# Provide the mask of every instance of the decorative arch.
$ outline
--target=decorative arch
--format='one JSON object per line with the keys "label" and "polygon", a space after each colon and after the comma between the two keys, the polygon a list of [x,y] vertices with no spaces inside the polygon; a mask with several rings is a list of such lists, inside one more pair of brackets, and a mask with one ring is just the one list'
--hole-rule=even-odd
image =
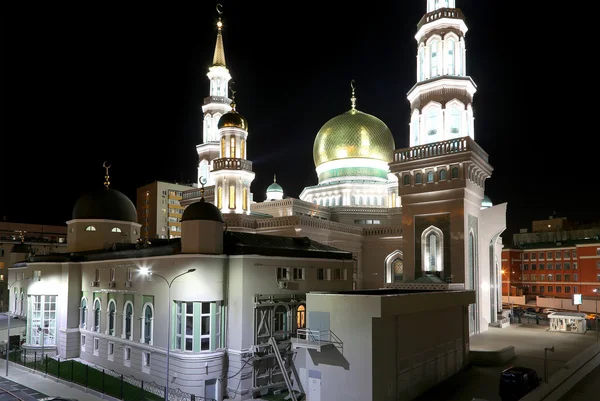
{"label": "decorative arch", "polygon": [[134,308],[132,301],[126,301],[124,305],[123,312],[122,338],[130,340],[134,339],[133,338],[133,330]]}
{"label": "decorative arch", "polygon": [[86,297],[82,297],[80,303],[80,328],[85,329],[86,329],[87,321],[87,299]]}
{"label": "decorative arch", "polygon": [[455,99],[454,99],[446,103],[445,107],[446,111],[445,116],[445,133],[446,139],[451,139],[466,136],[464,132],[465,122],[464,116],[465,114],[465,105],[461,102]]}
{"label": "decorative arch", "polygon": [[306,328],[306,305],[302,303],[298,305],[296,313],[296,328],[298,329],[302,329]]}
{"label": "decorative arch", "polygon": [[101,301],[99,298],[95,298],[93,306],[94,307],[93,311],[94,311],[93,331],[100,332],[101,318]]}
{"label": "decorative arch", "polygon": [[97,230],[96,229],[95,226],[91,225],[89,227],[88,225],[85,229],[85,231],[89,232],[93,232]]}
{"label": "decorative arch", "polygon": [[392,283],[396,281],[403,281],[403,252],[397,249],[388,255],[385,259],[385,277],[386,283]]}
{"label": "decorative arch", "polygon": [[152,303],[148,302],[143,305],[142,309],[141,324],[141,334],[140,343],[144,343],[146,344],[153,345],[154,309]]}
{"label": "decorative arch", "polygon": [[423,121],[424,129],[420,130],[423,132],[423,137],[420,141],[420,144],[426,144],[441,141],[443,136],[442,106],[440,103],[431,101],[423,109]]}
{"label": "decorative arch", "polygon": [[113,299],[111,299],[108,304],[107,311],[107,320],[108,324],[107,325],[106,334],[113,336],[115,335],[116,327],[116,301]]}
{"label": "decorative arch", "polygon": [[429,51],[429,67],[430,77],[433,78],[441,75],[443,66],[442,62],[443,60],[442,54],[441,54],[443,46],[443,41],[440,35],[433,35],[427,40],[427,44]]}
{"label": "decorative arch", "polygon": [[117,227],[113,227],[111,230],[112,233],[120,233],[122,232],[121,228]]}
{"label": "decorative arch", "polygon": [[421,233],[421,243],[422,259],[421,263],[423,273],[437,273],[443,271],[443,243],[444,239],[443,232],[438,228],[434,226],[430,226]]}
{"label": "decorative arch", "polygon": [[458,36],[453,32],[448,32],[444,37],[444,66],[445,74],[454,75],[459,75],[456,74],[457,56],[460,53],[457,51],[460,44],[460,40]]}

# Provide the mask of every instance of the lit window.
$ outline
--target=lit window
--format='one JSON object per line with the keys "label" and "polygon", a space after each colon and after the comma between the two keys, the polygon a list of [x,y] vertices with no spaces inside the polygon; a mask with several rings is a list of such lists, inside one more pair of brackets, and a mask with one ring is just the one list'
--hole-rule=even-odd
{"label": "lit window", "polygon": [[427,174],[427,183],[433,183],[434,179],[434,173],[431,171],[430,170]]}
{"label": "lit window", "polygon": [[299,305],[297,311],[297,328],[300,329],[305,328],[306,324],[306,319],[305,321],[306,313],[306,309],[304,305]]}
{"label": "lit window", "polygon": [[246,187],[244,187],[243,190],[242,207],[243,210],[247,210],[248,191]]}
{"label": "lit window", "polygon": [[460,137],[461,117],[461,111],[457,106],[452,106],[449,111],[448,115],[449,129],[449,136],[454,137]]}
{"label": "lit window", "polygon": [[425,130],[427,134],[427,143],[435,142],[436,138],[439,120],[439,109],[434,107],[430,109],[427,113],[425,124],[426,125]]}
{"label": "lit window", "polygon": [[245,157],[245,141],[244,139],[240,139],[240,158],[244,159]]}
{"label": "lit window", "polygon": [[33,345],[37,345],[52,346],[56,345],[56,295],[31,295],[29,298],[29,303],[31,310],[31,317],[28,323],[29,333],[27,340],[28,344]]}
{"label": "lit window", "polygon": [[222,188],[223,187],[219,186],[217,192],[217,206],[220,210],[222,207]]}
{"label": "lit window", "polygon": [[433,40],[430,44],[430,52],[431,58],[430,56],[431,70],[431,77],[434,77],[438,75],[437,53],[438,51],[438,42],[437,40]]}
{"label": "lit window", "polygon": [[236,139],[233,135],[230,139],[230,157],[232,158],[236,158]]}
{"label": "lit window", "polygon": [[448,74],[453,75],[455,74],[455,41],[453,38],[449,38],[446,43],[447,47],[447,56],[446,54],[447,65],[446,69]]}
{"label": "lit window", "polygon": [[119,227],[115,227],[111,229],[111,232],[116,233],[121,233],[122,231]]}
{"label": "lit window", "polygon": [[225,138],[222,138],[221,141],[221,158],[224,158],[226,155],[226,143]]}
{"label": "lit window", "polygon": [[231,209],[235,209],[236,205],[235,192],[235,187],[233,184],[229,189],[229,208]]}
{"label": "lit window", "polygon": [[95,231],[96,231],[96,228],[93,226],[87,226],[85,230],[86,231],[90,232]]}

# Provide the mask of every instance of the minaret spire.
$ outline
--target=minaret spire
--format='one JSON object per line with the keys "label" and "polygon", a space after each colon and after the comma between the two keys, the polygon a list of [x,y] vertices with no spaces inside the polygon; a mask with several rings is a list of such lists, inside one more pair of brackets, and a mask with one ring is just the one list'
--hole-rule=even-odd
{"label": "minaret spire", "polygon": [[352,96],[351,99],[351,104],[352,110],[356,110],[356,106],[355,87],[355,81],[353,78],[351,81]]}
{"label": "minaret spire", "polygon": [[217,37],[214,55],[213,60],[213,66],[221,66],[225,67],[226,65],[224,48],[223,41],[222,32],[222,28],[223,24],[221,18],[222,13],[223,13],[221,4],[217,4],[216,9],[219,15],[217,25],[218,32],[217,33]]}

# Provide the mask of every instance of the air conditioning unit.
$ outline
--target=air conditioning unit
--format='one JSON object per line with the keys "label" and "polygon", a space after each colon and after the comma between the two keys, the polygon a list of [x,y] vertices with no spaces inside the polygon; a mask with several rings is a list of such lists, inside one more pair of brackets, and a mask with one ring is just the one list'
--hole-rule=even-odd
{"label": "air conditioning unit", "polygon": [[116,282],[112,281],[110,281],[109,284],[109,288],[115,288],[116,286]]}
{"label": "air conditioning unit", "polygon": [[278,281],[278,287],[281,289],[287,289],[288,287],[288,282],[286,281]]}
{"label": "air conditioning unit", "polygon": [[91,287],[97,287],[99,286],[99,282],[97,281],[91,281],[90,284]]}
{"label": "air conditioning unit", "polygon": [[132,282],[130,281],[125,281],[125,288],[131,288],[132,286]]}

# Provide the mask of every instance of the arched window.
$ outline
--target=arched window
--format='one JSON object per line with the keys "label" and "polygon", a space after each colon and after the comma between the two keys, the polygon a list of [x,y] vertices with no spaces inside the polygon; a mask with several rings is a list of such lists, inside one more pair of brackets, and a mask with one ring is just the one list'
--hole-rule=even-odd
{"label": "arched window", "polygon": [[302,329],[306,327],[306,311],[305,306],[302,304],[298,306],[297,311],[297,329]]}
{"label": "arched window", "polygon": [[231,209],[235,209],[236,205],[236,193],[235,189],[236,189],[235,185],[231,185],[229,188],[229,208]]}
{"label": "arched window", "polygon": [[403,177],[403,185],[410,185],[410,176],[409,174],[405,174]]}
{"label": "arched window", "polygon": [[427,136],[427,143],[436,142],[436,136],[438,132],[439,118],[440,113],[438,108],[434,107],[429,109],[427,113],[426,122],[425,121]]}
{"label": "arched window", "polygon": [[94,324],[93,331],[99,332],[100,331],[101,317],[100,312],[101,314],[101,303],[99,299],[94,300]]}
{"label": "arched window", "polygon": [[114,300],[111,300],[108,305],[107,320],[108,318],[108,334],[114,336],[115,334],[115,329],[116,309],[116,304]]}
{"label": "arched window", "polygon": [[120,233],[123,231],[118,227],[113,227],[111,230],[111,232],[116,233]]}
{"label": "arched window", "polygon": [[427,183],[433,183],[434,181],[434,173],[432,171],[428,171],[430,172],[427,172]]}
{"label": "arched window", "polygon": [[93,226],[87,226],[85,230],[86,231],[91,232],[96,231],[96,228]]}
{"label": "arched window", "polygon": [[447,173],[446,169],[440,169],[438,175],[439,173],[439,180],[446,180],[447,178]]}
{"label": "arched window", "polygon": [[415,176],[415,184],[422,184],[422,175],[421,173],[417,173]]}
{"label": "arched window", "polygon": [[87,317],[87,301],[85,297],[84,296],[81,300],[80,309],[80,328],[85,329],[86,329]]}
{"label": "arched window", "polygon": [[419,49],[418,57],[419,59],[419,78],[418,76],[419,81],[423,81],[425,78],[424,74],[425,70],[424,61],[424,48],[422,45]]}
{"label": "arched window", "polygon": [[433,40],[430,44],[430,62],[431,74],[431,78],[433,78],[439,75],[438,72],[438,40]]}
{"label": "arched window", "polygon": [[133,305],[131,301],[127,301],[124,306],[123,321],[123,330],[122,337],[129,340],[133,340],[132,331],[133,309]]}
{"label": "arched window", "polygon": [[449,108],[448,113],[448,125],[449,137],[453,138],[454,137],[460,137],[461,120],[462,112],[458,107],[454,105]]}
{"label": "arched window", "polygon": [[152,304],[148,303],[144,305],[142,313],[142,337],[140,340],[140,342],[152,345],[153,341],[153,308]]}
{"label": "arched window", "polygon": [[388,255],[385,260],[385,279],[386,283],[392,283],[396,281],[403,281],[403,254],[401,250],[396,250]]}
{"label": "arched window", "polygon": [[459,178],[459,171],[458,167],[452,167],[451,172],[451,178],[454,179]]}
{"label": "arched window", "polygon": [[455,74],[455,52],[456,42],[453,38],[449,38],[446,44],[447,48],[446,63],[446,69],[448,74],[453,75]]}
{"label": "arched window", "polygon": [[431,226],[424,230],[421,236],[422,256],[422,270],[426,273],[443,272],[443,233],[438,227]]}
{"label": "arched window", "polygon": [[208,179],[209,171],[208,166],[208,162],[207,160],[203,160],[200,165],[200,176],[204,178],[204,179]]}

